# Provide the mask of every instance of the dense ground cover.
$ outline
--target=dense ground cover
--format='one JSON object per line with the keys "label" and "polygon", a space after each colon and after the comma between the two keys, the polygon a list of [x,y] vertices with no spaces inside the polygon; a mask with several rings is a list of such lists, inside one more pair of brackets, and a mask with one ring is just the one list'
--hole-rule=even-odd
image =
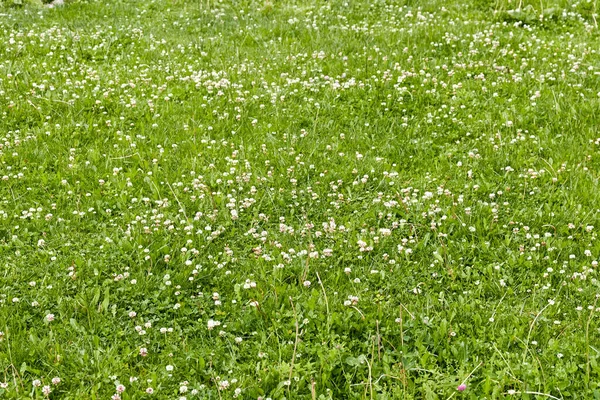
{"label": "dense ground cover", "polygon": [[600,42],[595,1],[337,1],[80,1],[49,9],[29,1],[3,0],[0,17],[0,392],[3,398],[121,399],[394,398],[599,398],[600,322],[597,318],[600,138]]}

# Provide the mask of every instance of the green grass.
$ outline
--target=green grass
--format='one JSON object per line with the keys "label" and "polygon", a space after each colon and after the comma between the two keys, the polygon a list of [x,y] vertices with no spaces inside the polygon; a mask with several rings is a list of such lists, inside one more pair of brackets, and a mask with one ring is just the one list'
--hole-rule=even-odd
{"label": "green grass", "polygon": [[44,398],[43,387],[53,399],[115,399],[119,383],[126,387],[120,399],[473,399],[600,399],[600,324],[597,313],[600,212],[600,44],[595,1],[542,0],[538,1],[347,0],[315,1],[75,1],[51,9],[33,1],[1,0],[0,13],[0,397],[9,399]]}

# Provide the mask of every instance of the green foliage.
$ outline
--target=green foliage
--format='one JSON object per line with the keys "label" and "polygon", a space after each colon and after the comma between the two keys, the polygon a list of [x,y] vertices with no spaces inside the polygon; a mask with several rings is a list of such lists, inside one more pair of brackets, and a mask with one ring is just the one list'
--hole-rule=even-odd
{"label": "green foliage", "polygon": [[0,0],[0,8],[5,7],[41,7],[44,3],[40,0]]}
{"label": "green foliage", "polygon": [[75,1],[51,8],[30,0],[2,0],[0,26],[0,396],[11,399],[189,398],[210,399],[407,399],[600,398],[598,299],[600,126],[599,39],[594,1],[347,1]]}

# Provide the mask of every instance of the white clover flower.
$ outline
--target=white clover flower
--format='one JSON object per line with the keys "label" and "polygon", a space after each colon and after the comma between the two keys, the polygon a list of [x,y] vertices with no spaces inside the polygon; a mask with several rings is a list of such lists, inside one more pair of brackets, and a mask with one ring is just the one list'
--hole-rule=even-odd
{"label": "white clover flower", "polygon": [[221,325],[221,322],[219,321],[217,321],[210,319],[207,322],[207,326],[210,331],[216,327]]}

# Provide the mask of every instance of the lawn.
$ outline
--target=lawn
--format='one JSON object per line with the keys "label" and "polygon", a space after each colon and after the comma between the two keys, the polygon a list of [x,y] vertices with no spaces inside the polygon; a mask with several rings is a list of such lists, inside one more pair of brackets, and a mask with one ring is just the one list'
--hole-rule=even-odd
{"label": "lawn", "polygon": [[600,254],[600,41],[596,0],[450,0],[148,0],[67,1],[51,8],[36,0],[0,0],[0,399],[74,399],[600,399],[600,284],[597,271]]}

